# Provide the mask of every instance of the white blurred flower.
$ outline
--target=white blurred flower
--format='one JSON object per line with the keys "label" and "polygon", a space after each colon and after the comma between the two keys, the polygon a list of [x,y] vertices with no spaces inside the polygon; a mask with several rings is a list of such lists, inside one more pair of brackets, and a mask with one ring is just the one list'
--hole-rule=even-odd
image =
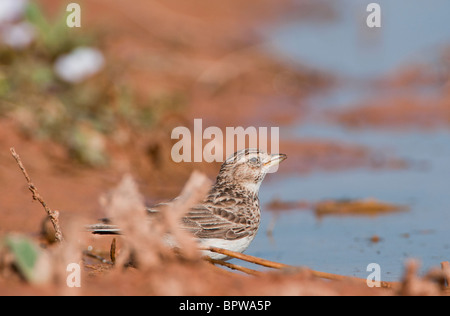
{"label": "white blurred flower", "polygon": [[0,0],[0,25],[16,20],[22,16],[26,6],[28,2],[28,0]]}
{"label": "white blurred flower", "polygon": [[35,30],[33,26],[29,23],[25,22],[22,22],[17,24],[5,25],[1,32],[1,36],[3,43],[4,43],[16,49],[21,49],[25,48],[30,45],[33,41],[35,37]]}
{"label": "white blurred flower", "polygon": [[70,53],[59,57],[54,64],[54,71],[64,81],[72,83],[78,83],[97,73],[103,66],[104,62],[104,58],[101,52],[98,49],[82,47],[74,50]]}

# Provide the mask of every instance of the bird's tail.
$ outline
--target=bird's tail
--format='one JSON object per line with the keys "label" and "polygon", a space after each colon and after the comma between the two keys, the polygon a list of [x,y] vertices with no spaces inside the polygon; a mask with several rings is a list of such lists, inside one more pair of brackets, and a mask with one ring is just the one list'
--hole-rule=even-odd
{"label": "bird's tail", "polygon": [[[101,218],[99,223],[85,226],[86,230],[91,233],[94,234],[113,235],[117,235],[122,234],[121,229],[116,225],[112,224],[111,219],[107,218]],[[168,205],[168,203],[160,203],[151,208],[147,208],[146,210],[148,215],[152,216],[156,216],[160,213],[157,207]]]}
{"label": "bird's tail", "polygon": [[121,234],[121,232],[120,228],[116,225],[110,224],[110,221],[107,219],[102,219],[100,223],[95,224],[86,226],[86,230],[94,234],[112,235],[116,235]]}

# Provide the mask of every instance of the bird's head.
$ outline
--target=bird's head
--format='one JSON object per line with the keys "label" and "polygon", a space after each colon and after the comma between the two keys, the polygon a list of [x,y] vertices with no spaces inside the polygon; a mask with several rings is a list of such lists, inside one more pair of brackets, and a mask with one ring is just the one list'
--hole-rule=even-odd
{"label": "bird's head", "polygon": [[244,149],[235,153],[225,160],[221,167],[219,174],[217,178],[217,182],[232,183],[236,184],[255,193],[258,193],[260,185],[267,173],[275,169],[275,167],[288,157],[284,154],[269,154],[263,151],[256,149]]}

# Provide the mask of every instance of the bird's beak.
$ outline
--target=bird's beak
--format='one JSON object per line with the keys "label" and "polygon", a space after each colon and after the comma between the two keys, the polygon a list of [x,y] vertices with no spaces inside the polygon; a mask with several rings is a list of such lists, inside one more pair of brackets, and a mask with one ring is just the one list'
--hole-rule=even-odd
{"label": "bird's beak", "polygon": [[272,154],[269,160],[263,163],[263,167],[266,168],[270,168],[274,166],[277,166],[288,157],[284,154]]}

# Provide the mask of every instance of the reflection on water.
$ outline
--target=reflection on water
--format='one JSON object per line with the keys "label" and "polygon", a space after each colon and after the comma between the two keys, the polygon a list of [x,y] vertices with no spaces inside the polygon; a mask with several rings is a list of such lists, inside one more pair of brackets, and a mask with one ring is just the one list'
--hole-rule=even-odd
{"label": "reflection on water", "polygon": [[[424,270],[449,259],[450,243],[448,236],[448,225],[450,221],[450,196],[449,192],[450,158],[450,130],[429,131],[350,130],[323,122],[320,118],[325,109],[334,109],[354,104],[378,95],[379,91],[371,89],[370,80],[390,72],[412,61],[428,62],[438,56],[442,47],[450,45],[450,33],[448,29],[448,13],[450,9],[450,2],[445,0],[435,0],[428,2],[418,0],[378,1],[382,9],[382,29],[369,31],[364,25],[366,15],[365,4],[357,0],[336,1],[330,1],[337,13],[337,19],[328,22],[298,21],[287,23],[271,32],[271,40],[277,52],[294,60],[362,82],[356,85],[354,80],[328,93],[313,97],[309,100],[314,109],[310,118],[289,131],[297,138],[317,138],[361,144],[370,147],[376,152],[388,153],[409,161],[409,168],[398,170],[383,170],[355,169],[336,172],[315,172],[305,176],[293,175],[285,179],[272,175],[272,180],[263,184],[260,194],[262,206],[275,198],[289,201],[306,200],[314,202],[326,199],[357,198],[373,197],[380,200],[410,206],[410,211],[374,217],[325,217],[319,220],[312,210],[299,210],[282,213],[278,216],[265,210],[260,231],[247,253],[293,265],[305,265],[317,270],[365,278],[370,273],[365,271],[368,264],[374,262],[380,264],[382,279],[389,281],[400,279],[406,258],[419,258]],[[273,236],[266,234],[275,220]],[[370,241],[372,236],[379,236],[379,242]]]}

